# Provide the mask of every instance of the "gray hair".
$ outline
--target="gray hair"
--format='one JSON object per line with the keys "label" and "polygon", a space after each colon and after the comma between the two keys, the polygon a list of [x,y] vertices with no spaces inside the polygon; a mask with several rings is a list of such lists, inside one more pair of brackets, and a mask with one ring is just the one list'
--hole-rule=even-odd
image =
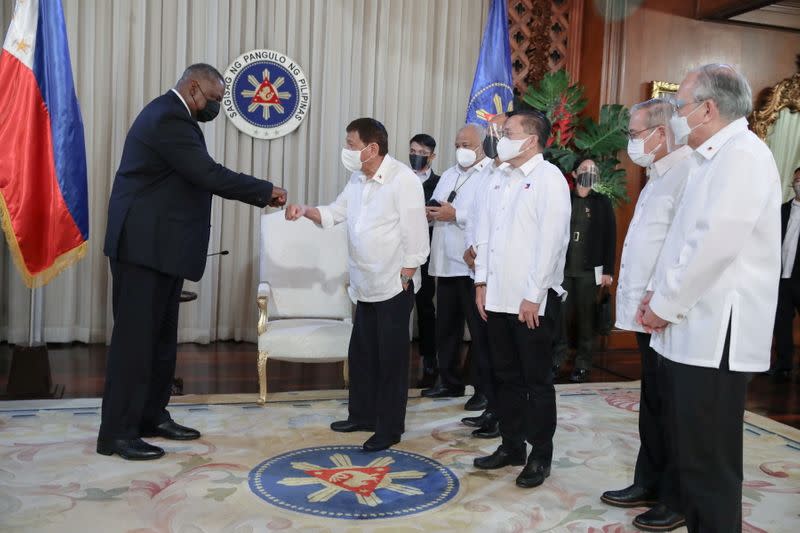
{"label": "gray hair", "polygon": [[694,99],[699,102],[706,100],[713,100],[719,110],[720,116],[731,121],[749,115],[752,111],[752,91],[746,78],[731,66],[724,64],[706,64],[689,72],[697,74],[694,90]]}
{"label": "gray hair", "polygon": [[482,143],[486,136],[486,129],[482,126],[478,124],[474,123],[468,123],[458,130],[458,134],[459,133],[467,129],[473,129],[479,137],[479,142]]}
{"label": "gray hair", "polygon": [[221,73],[214,66],[204,63],[196,63],[187,67],[178,81],[179,84],[195,78],[204,78],[213,81],[218,81],[224,83],[224,79]]}
{"label": "gray hair", "polygon": [[649,100],[635,104],[631,107],[630,112],[631,116],[635,113],[641,110],[646,111],[646,126],[650,128],[663,125],[667,125],[670,118],[674,112],[674,108],[672,102],[662,98],[654,98]]}

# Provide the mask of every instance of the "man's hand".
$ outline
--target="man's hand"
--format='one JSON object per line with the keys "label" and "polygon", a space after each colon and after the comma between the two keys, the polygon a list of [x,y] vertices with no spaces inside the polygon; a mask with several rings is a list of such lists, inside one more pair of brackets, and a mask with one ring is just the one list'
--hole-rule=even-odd
{"label": "man's hand", "polygon": [[[402,268],[400,274],[401,276],[405,276],[411,279],[416,271],[416,268]],[[403,283],[403,290],[407,290],[408,288],[408,283]]]}
{"label": "man's hand", "polygon": [[476,296],[475,298],[476,304],[479,314],[484,321],[487,321],[487,316],[485,308],[486,296],[486,285],[481,285],[476,287]]}
{"label": "man's hand", "polygon": [[445,222],[456,220],[456,211],[452,204],[443,201],[440,207],[428,207],[429,219]]}
{"label": "man's hand", "polygon": [[646,333],[657,333],[663,331],[669,323],[654,313],[650,307],[649,303],[653,295],[653,291],[647,292],[640,305],[637,314],[636,321],[642,325]]}
{"label": "man's hand", "polygon": [[601,287],[609,287],[613,284],[613,280],[612,276],[603,274],[601,277],[600,284]]}
{"label": "man's hand", "polygon": [[534,329],[539,326],[539,310],[540,304],[531,302],[527,300],[523,299],[520,305],[518,319],[519,321],[527,324],[530,329]]}
{"label": "man's hand", "polygon": [[470,246],[463,254],[463,259],[470,269],[474,271],[475,268],[474,263],[476,257],[476,253],[474,247]]}
{"label": "man's hand", "polygon": [[653,296],[653,291],[647,291],[645,295],[639,305],[636,314],[635,318],[635,322],[642,325],[642,322],[646,308],[647,308],[649,303]]}
{"label": "man's hand", "polygon": [[291,204],[286,208],[285,213],[285,219],[289,221],[295,221],[301,218],[305,215],[308,208],[304,205],[298,204]]}
{"label": "man's hand", "polygon": [[287,200],[287,191],[281,187],[273,186],[272,194],[271,199],[268,205],[272,207],[281,207],[285,205]]}

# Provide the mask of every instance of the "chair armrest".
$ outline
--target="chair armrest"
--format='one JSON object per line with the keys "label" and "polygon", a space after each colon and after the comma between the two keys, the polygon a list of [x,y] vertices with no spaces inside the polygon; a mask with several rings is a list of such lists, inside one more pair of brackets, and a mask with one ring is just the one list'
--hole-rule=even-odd
{"label": "chair armrest", "polygon": [[258,336],[265,333],[268,319],[268,303],[270,291],[270,287],[269,283],[260,283],[258,287],[257,296],[257,305],[259,312],[257,327]]}

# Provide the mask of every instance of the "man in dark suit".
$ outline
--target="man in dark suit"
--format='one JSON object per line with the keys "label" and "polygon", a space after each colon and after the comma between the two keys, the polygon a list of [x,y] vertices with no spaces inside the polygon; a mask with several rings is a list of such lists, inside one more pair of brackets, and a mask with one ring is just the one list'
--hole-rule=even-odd
{"label": "man in dark suit", "polygon": [[610,199],[591,189],[599,176],[599,169],[594,161],[587,159],[580,163],[576,171],[576,187],[572,194],[572,206],[570,238],[565,267],[563,288],[567,291],[566,312],[561,314],[554,350],[553,374],[555,378],[567,357],[568,339],[566,326],[569,315],[574,315],[577,328],[577,350],[574,369],[570,377],[571,382],[581,383],[588,379],[592,364],[592,354],[594,334],[594,312],[597,295],[597,284],[606,287],[611,285],[615,263],[616,243],[616,228],[614,212]]}
{"label": "man in dark suit", "polygon": [[800,311],[800,266],[797,253],[800,239],[800,167],[794,170],[793,184],[795,198],[783,204],[781,210],[782,234],[782,267],[774,331],[777,356],[776,360],[770,371],[773,381],[777,383],[783,383],[791,381],[794,354],[793,321],[796,311]]}
{"label": "man in dark suit", "polygon": [[[436,352],[436,322],[435,309],[433,301],[436,287],[435,279],[428,274],[429,260],[421,268],[421,286],[416,295],[417,323],[418,329],[419,351],[423,361],[423,372],[421,380],[417,384],[417,388],[428,388],[434,385],[438,376]],[[433,193],[441,177],[432,171],[432,163],[436,156],[436,140],[428,134],[420,133],[411,138],[410,142],[409,159],[410,165],[422,182],[423,190],[426,204],[430,201]],[[429,239],[432,233],[432,225],[429,229]]]}
{"label": "man in dark suit", "polygon": [[113,282],[113,306],[114,326],[108,355],[101,422],[96,451],[104,455],[117,454],[126,459],[156,459],[164,455],[163,449],[144,442],[140,437],[159,437],[177,440],[199,439],[199,431],[175,424],[166,409],[175,372],[179,297],[184,279],[199,280],[204,272],[209,237],[211,201],[214,194],[261,207],[283,205],[286,200],[286,191],[264,180],[229,170],[209,157],[199,122],[212,121],[218,114],[225,84],[220,73],[211,65],[198,64],[188,67],[174,88],[151,102],[140,112],[128,133],[110,197],[104,251],[109,258]]}

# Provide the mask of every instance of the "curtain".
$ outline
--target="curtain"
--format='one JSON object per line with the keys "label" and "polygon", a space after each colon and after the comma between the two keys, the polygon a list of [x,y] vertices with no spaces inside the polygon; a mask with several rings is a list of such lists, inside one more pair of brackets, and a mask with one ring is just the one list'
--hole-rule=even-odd
{"label": "curtain", "polygon": [[783,189],[784,202],[795,196],[792,186],[793,176],[793,171],[800,166],[800,113],[792,113],[787,107],[779,112],[778,118],[767,137],[766,142],[772,151],[776,161]]}
{"label": "curtain", "polygon": [[[304,70],[312,88],[310,110],[302,125],[290,135],[271,141],[257,140],[240,133],[222,114],[214,122],[203,126],[209,153],[227,167],[271,180],[289,190],[289,201],[315,204],[332,202],[348,178],[338,159],[348,121],[366,115],[382,121],[390,134],[390,153],[405,162],[409,137],[418,132],[432,133],[438,143],[435,170],[440,173],[454,162],[453,138],[463,123],[489,0],[96,0],[63,0],[75,82],[85,126],[90,204],[90,249],[85,259],[62,274],[44,289],[46,342],[108,342],[111,329],[110,273],[102,249],[107,217],[107,201],[128,128],[143,106],[172,87],[186,66],[195,62],[209,62],[222,71],[241,53],[256,48],[272,48],[294,58]],[[197,283],[186,282],[185,289],[199,293],[196,301],[180,305],[179,341],[204,343],[220,339],[256,340],[255,296],[258,272],[259,209],[215,198],[212,207],[212,233],[209,251],[230,250],[230,255],[210,258],[203,279]],[[21,284],[4,241],[0,247],[0,341],[19,342],[27,338],[29,291]],[[4,0],[0,9],[0,28],[6,32],[14,1]]]}

